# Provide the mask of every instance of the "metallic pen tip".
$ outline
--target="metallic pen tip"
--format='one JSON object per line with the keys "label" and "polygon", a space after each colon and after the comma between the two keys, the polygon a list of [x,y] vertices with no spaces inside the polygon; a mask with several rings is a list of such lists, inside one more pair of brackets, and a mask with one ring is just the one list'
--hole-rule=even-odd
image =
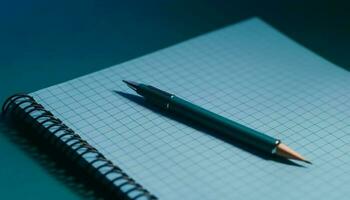
{"label": "metallic pen tip", "polygon": [[131,81],[122,80],[123,82],[127,84],[127,86],[136,91],[139,84],[135,82]]}

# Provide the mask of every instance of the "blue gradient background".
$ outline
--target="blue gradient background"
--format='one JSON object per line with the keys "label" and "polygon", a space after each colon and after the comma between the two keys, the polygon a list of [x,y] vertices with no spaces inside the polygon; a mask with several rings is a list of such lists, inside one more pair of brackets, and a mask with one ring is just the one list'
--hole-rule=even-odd
{"label": "blue gradient background", "polygon": [[[350,44],[350,14],[347,13],[350,7],[345,1],[303,1],[299,0],[289,1],[233,1],[227,2],[223,0],[215,1],[169,1],[136,1],[132,2],[116,1],[81,0],[73,1],[14,0],[12,1],[2,1],[0,5],[0,99],[2,103],[6,96],[19,91],[30,92],[140,56],[226,25],[234,23],[252,16],[258,16],[295,40],[329,60],[345,68],[350,70],[350,60],[348,55]],[[47,167],[39,162],[7,137],[5,128],[0,128],[0,150],[2,154],[0,161],[0,198],[5,199],[11,198],[16,199],[28,198],[33,199],[70,199],[81,198],[78,191],[59,180],[56,176],[48,172]]]}

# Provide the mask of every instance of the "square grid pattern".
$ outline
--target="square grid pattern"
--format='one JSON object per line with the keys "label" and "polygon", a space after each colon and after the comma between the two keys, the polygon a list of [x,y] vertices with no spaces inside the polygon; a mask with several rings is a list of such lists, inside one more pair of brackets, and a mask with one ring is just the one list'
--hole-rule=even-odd
{"label": "square grid pattern", "polygon": [[[282,199],[347,199],[350,195],[349,185],[350,179],[350,84],[349,73],[325,60],[292,41],[260,20],[251,19],[156,52],[128,62],[32,93],[37,100],[111,160],[147,189],[161,199]],[[112,91],[134,93],[122,83],[122,79],[131,80],[152,85],[173,93],[203,107],[265,133],[278,138],[311,160],[315,164],[302,167],[292,166],[261,158],[232,145],[152,111]]]}

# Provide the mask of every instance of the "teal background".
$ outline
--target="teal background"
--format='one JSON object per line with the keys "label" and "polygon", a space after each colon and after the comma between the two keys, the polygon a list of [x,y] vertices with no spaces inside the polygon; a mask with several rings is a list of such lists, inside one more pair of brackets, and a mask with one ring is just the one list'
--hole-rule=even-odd
{"label": "teal background", "polygon": [[[350,41],[350,15],[346,13],[350,7],[343,1],[255,1],[232,2],[218,1],[153,1],[120,2],[116,1],[81,0],[73,1],[14,0],[1,2],[0,11],[0,102],[4,101],[5,97],[16,92],[30,92],[86,74],[154,51],[226,25],[254,16],[258,16],[295,40],[329,60],[346,69],[350,70],[350,60],[348,56]],[[87,197],[79,188],[69,182],[50,166],[50,162],[44,161],[42,154],[25,142],[13,136],[12,131],[1,125],[0,148],[2,155],[0,159],[0,199],[20,199],[24,198],[35,199],[74,199]]]}

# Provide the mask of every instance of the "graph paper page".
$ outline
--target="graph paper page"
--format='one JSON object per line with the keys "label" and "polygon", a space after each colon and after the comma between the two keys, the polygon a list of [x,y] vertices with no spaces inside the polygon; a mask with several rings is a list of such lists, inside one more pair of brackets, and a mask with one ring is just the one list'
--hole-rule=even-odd
{"label": "graph paper page", "polygon": [[[185,199],[202,199],[206,200],[227,199],[242,199],[246,200],[267,199],[348,199],[350,195],[349,185],[350,179],[350,74],[298,44],[257,18],[253,18],[231,26],[209,33],[142,57],[57,85],[32,93],[37,100],[128,174],[139,183],[159,198],[172,200]],[[177,95],[196,104],[233,120],[279,139],[312,161],[313,165],[294,166],[261,157],[166,116],[113,91],[136,94],[122,82],[122,78],[151,85]]]}

